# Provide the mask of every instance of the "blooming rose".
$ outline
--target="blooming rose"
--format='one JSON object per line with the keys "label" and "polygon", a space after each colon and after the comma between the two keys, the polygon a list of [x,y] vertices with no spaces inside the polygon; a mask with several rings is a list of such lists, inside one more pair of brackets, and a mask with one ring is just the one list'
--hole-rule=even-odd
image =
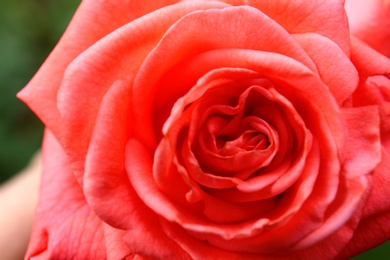
{"label": "blooming rose", "polygon": [[[320,259],[347,258],[386,241],[390,236],[390,176],[390,60],[363,42],[357,29],[356,38],[351,36],[343,1],[234,0],[218,1],[107,1],[84,0],[60,42],[33,79],[19,95],[46,124],[43,152],[43,174],[40,198],[27,258],[40,259],[129,259],[140,256],[168,259]],[[372,46],[382,46],[378,37],[376,41]]]}

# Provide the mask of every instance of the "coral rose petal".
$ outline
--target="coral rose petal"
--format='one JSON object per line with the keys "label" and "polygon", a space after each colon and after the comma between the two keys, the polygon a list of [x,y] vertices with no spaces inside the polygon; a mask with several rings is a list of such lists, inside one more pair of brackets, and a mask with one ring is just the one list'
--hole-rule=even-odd
{"label": "coral rose petal", "polygon": [[[261,12],[254,8],[248,7],[229,7],[219,10],[215,9],[206,11],[195,12],[184,17],[175,24],[170,29],[153,51],[149,54],[140,68],[134,82],[134,95],[133,99],[134,107],[145,107],[144,110],[133,109],[136,111],[135,118],[136,122],[143,122],[144,127],[137,128],[137,137],[145,143],[150,143],[150,132],[145,130],[153,128],[153,122],[144,120],[151,118],[150,114],[152,113],[150,102],[154,97],[158,88],[158,81],[168,69],[191,56],[215,49],[225,49],[232,48],[267,51],[284,54],[304,64],[315,72],[316,70],[315,66],[301,47],[283,28]],[[164,96],[158,97],[164,99],[170,93],[161,92]],[[251,24],[257,26],[247,26]]]}
{"label": "coral rose petal", "polygon": [[[132,252],[147,255],[151,253],[147,250],[156,250],[170,258],[169,250],[174,250],[178,255],[183,253],[174,246],[170,240],[164,237],[153,214],[148,212],[146,208],[134,193],[129,181],[124,167],[125,163],[125,153],[124,149],[129,133],[125,127],[119,129],[116,124],[126,125],[130,118],[127,110],[129,97],[128,93],[131,86],[127,85],[122,82],[118,82],[112,86],[102,102],[92,139],[88,152],[86,163],[84,179],[84,192],[89,204],[94,208],[100,218],[104,220],[112,226],[126,230],[131,229],[131,232],[122,232],[121,236],[123,241],[127,243]],[[147,249],[141,244],[137,243],[140,234],[154,245],[151,249]],[[145,219],[140,220],[140,212],[145,215],[149,215],[151,219]],[[155,227],[151,230],[146,231],[145,224],[149,228]],[[106,151],[116,151],[110,153]],[[122,216],[132,216],[125,218]],[[150,233],[150,237],[146,236]],[[163,250],[160,248],[167,248]]]}
{"label": "coral rose petal", "polygon": [[377,75],[384,75],[390,78],[390,59],[389,59],[372,49],[364,43],[358,39],[352,38],[351,41],[351,60],[354,64],[359,72],[359,75],[366,78],[370,76]]}
{"label": "coral rose petal", "polygon": [[380,214],[373,216],[369,218],[364,218],[359,224],[358,228],[354,230],[353,237],[348,245],[338,254],[337,259],[348,259],[359,254],[371,249],[387,241],[390,236],[390,227],[389,222],[390,216],[390,212],[381,212]]}
{"label": "coral rose petal", "polygon": [[246,4],[257,8],[276,21],[284,27],[290,34],[313,33],[318,33],[330,39],[339,45],[348,56],[349,54],[349,30],[344,8],[344,1],[328,1],[316,0],[310,1],[300,0],[298,1],[282,0],[275,1],[271,0],[264,0],[260,1],[254,0],[223,0],[223,1],[233,5],[239,5]]}
{"label": "coral rose petal", "polygon": [[184,228],[192,232],[197,235],[204,236],[218,237],[230,240],[236,237],[247,237],[252,236],[254,232],[260,232],[269,221],[264,219],[258,220],[251,220],[246,223],[236,223],[227,226],[205,220],[204,218],[192,213],[189,209],[185,209],[182,205],[175,204],[170,198],[157,187],[152,177],[152,162],[145,147],[135,139],[128,141],[127,148],[126,166],[130,180],[137,193],[143,202],[155,212],[171,222],[176,222]]}
{"label": "coral rose petal", "polygon": [[[93,131],[89,148],[85,164],[85,171],[83,176],[84,186],[84,193],[89,204],[99,216],[102,219],[111,225],[118,228],[125,228],[129,225],[122,216],[132,214],[133,208],[132,198],[130,194],[131,186],[128,180],[124,165],[125,159],[125,153],[124,148],[130,133],[129,125],[128,120],[131,120],[128,109],[129,107],[129,96],[131,84],[118,80],[110,88],[100,104],[100,108]],[[121,124],[124,127],[116,127]]]}
{"label": "coral rose petal", "polygon": [[[256,259],[263,260],[269,259],[270,256],[255,254],[241,253],[223,250],[217,248],[197,239],[191,237],[184,231],[177,226],[165,221],[162,223],[164,230],[168,235],[168,236],[174,240],[190,254],[193,259],[208,259],[206,258],[215,259],[220,259],[245,260]],[[288,259],[287,257],[283,258],[279,258],[276,256],[272,256],[272,259]]]}
{"label": "coral rose petal", "polygon": [[336,44],[329,39],[318,34],[310,33],[306,33],[304,34],[295,34],[294,37],[311,57],[316,65],[319,72],[320,77],[329,88],[339,104],[342,104],[355,90],[357,86],[359,78],[356,70],[349,58]]}
{"label": "coral rose petal", "polygon": [[347,148],[345,152],[345,159],[343,167],[347,176],[352,177],[367,174],[374,170],[377,165],[381,160],[381,150],[380,127],[380,116],[377,106],[366,106],[364,107],[343,109],[344,117],[347,122],[346,124],[348,128]]}
{"label": "coral rose petal", "polygon": [[[269,81],[265,79],[258,80],[262,78],[261,74],[248,69],[223,67],[215,69],[206,70],[202,67],[192,67],[187,64],[179,64],[179,65],[166,72],[160,82],[160,87],[157,91],[157,96],[163,96],[159,92],[164,92],[166,99],[159,99],[155,100],[154,107],[157,112],[161,113],[161,117],[165,120],[163,128],[163,133],[166,134],[172,122],[176,120],[180,116],[186,105],[191,103],[198,99],[209,89],[213,87],[231,83],[245,81],[249,82],[253,80],[253,82],[259,85],[269,85]],[[165,87],[170,87],[170,92],[166,94]],[[162,110],[168,110],[163,113],[159,112]],[[173,108],[169,105],[174,103]],[[165,114],[169,115],[168,120],[166,115],[164,118]]]}
{"label": "coral rose petal", "polygon": [[160,218],[152,211],[140,202],[137,206],[137,210],[129,217],[133,223],[133,225],[122,238],[130,249],[135,253],[143,257],[156,257],[156,255],[164,259],[171,259],[175,258],[184,259],[190,259],[189,255],[178,245],[172,240],[167,235],[163,230],[160,223]]}
{"label": "coral rose petal", "polygon": [[[275,86],[276,90],[286,97],[296,108],[300,114],[308,124],[312,121],[317,122],[318,120],[310,117],[316,114],[311,111],[319,109],[324,115],[329,121],[329,125],[332,129],[333,136],[336,140],[337,145],[343,144],[344,132],[341,127],[340,116],[334,116],[339,113],[337,104],[327,88],[314,73],[297,61],[283,55],[274,53],[251,50],[230,49],[222,50],[208,51],[196,56],[182,64],[187,70],[194,69],[193,76],[201,75],[210,70],[225,67],[248,69],[258,72],[266,78],[270,79],[280,87]],[[297,101],[298,98],[305,99]],[[297,109],[301,106],[302,110]],[[308,107],[314,107],[309,110]]]}
{"label": "coral rose petal", "polygon": [[[390,201],[388,199],[390,195],[390,191],[387,188],[389,184],[389,180],[388,175],[390,168],[390,153],[382,148],[382,159],[375,170],[372,175],[372,188],[369,195],[368,200],[365,206],[363,214],[364,214],[364,218],[373,218],[383,213],[387,212],[390,205]],[[383,231],[388,231],[389,225],[383,227]]]}
{"label": "coral rose petal", "polygon": [[325,214],[326,218],[319,228],[313,232],[308,235],[298,243],[293,248],[299,250],[305,249],[314,245],[318,243],[336,231],[348,221],[353,213],[355,212],[363,195],[366,190],[367,186],[367,180],[364,175],[363,177],[356,177],[352,180],[342,181],[339,187],[340,191],[337,195]]}
{"label": "coral rose petal", "polygon": [[90,258],[106,258],[106,249],[104,245],[104,238],[103,223],[90,208],[85,200],[81,189],[73,175],[68,163],[68,159],[63,149],[51,132],[46,131],[43,147],[43,175],[40,196],[40,200],[34,221],[34,230],[32,234],[32,242],[29,247],[27,253],[26,258],[35,257],[42,259],[48,259],[60,256],[68,259],[79,258],[89,259]]}
{"label": "coral rose petal", "polygon": [[123,237],[125,236],[126,232],[125,230],[116,229],[105,223],[103,225],[104,230],[105,242],[105,243],[107,250],[107,259],[109,260],[122,259],[133,259],[134,255],[133,253],[126,244]]}
{"label": "coral rose petal", "polygon": [[[143,202],[138,199],[135,199],[134,212],[128,216],[133,224],[131,228],[128,232],[125,238],[129,246],[135,253],[148,256],[154,256],[157,251],[162,257],[182,257],[184,260],[188,258],[187,253],[181,249],[178,245],[168,238],[161,228],[159,221],[159,216],[155,214],[157,207],[157,212],[164,212],[167,217],[172,220],[178,220],[178,214],[176,208],[170,203],[165,194],[160,192],[151,179],[151,172],[152,170],[151,159],[145,147],[132,138],[127,144],[126,149],[126,169],[130,180]],[[137,194],[133,194],[134,198],[139,198]],[[153,211],[146,207],[147,206],[153,209]],[[143,236],[142,240],[138,239]]]}
{"label": "coral rose petal", "polygon": [[387,174],[390,172],[390,156],[388,152],[383,151],[382,156],[382,161],[375,170],[372,176],[372,187],[365,205],[362,217],[358,226],[354,231],[353,236],[350,242],[340,254],[340,258],[347,258],[374,247],[388,240],[390,233],[390,221],[389,223],[390,213],[389,211],[390,203],[389,199],[390,195],[389,189],[390,181]]}
{"label": "coral rose petal", "polygon": [[57,107],[57,92],[60,87],[67,66],[81,53],[97,41],[116,29],[140,16],[171,3],[178,2],[173,0],[154,1],[150,0],[146,1],[82,1],[75,15],[64,34],[55,48],[29,84],[17,95],[23,100],[28,103],[30,107],[53,132],[59,138],[61,137],[60,114]]}
{"label": "coral rose petal", "polygon": [[375,169],[381,158],[380,144],[379,115],[377,107],[365,107],[363,108],[354,108],[344,110],[345,117],[347,121],[346,125],[349,129],[348,134],[346,156],[342,169],[342,173],[339,191],[334,201],[327,211],[326,215],[327,217],[322,226],[294,246],[298,249],[307,247],[317,243],[321,240],[337,230],[342,224],[348,220],[358,205],[369,183],[366,176]]}
{"label": "coral rose petal", "polygon": [[180,221],[179,212],[172,202],[168,199],[166,195],[160,192],[152,178],[152,159],[144,145],[135,139],[128,140],[126,147],[126,167],[129,178],[134,188],[144,202],[159,214],[164,215],[169,221]]}

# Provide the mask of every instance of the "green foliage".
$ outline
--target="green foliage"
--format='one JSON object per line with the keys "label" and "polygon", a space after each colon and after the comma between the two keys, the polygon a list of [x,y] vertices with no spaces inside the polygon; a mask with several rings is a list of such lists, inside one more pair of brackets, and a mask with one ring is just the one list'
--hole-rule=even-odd
{"label": "green foliage", "polygon": [[0,5],[0,122],[0,182],[4,181],[24,167],[34,152],[39,149],[43,128],[39,121],[22,102],[16,98],[16,93],[25,86],[38,69],[53,48],[65,29],[80,1],[81,0],[1,0]]}

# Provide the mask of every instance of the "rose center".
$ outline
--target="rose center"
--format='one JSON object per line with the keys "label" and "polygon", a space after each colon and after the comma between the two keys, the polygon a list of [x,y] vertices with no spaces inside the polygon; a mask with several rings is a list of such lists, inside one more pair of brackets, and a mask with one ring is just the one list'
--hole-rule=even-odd
{"label": "rose center", "polygon": [[237,138],[233,139],[228,136],[220,135],[216,137],[216,142],[217,148],[220,153],[226,155],[230,153],[228,152],[234,148],[240,149],[244,151],[251,151],[255,149],[263,150],[267,148],[270,144],[268,137],[262,133],[260,133],[255,130],[248,130],[243,133]]}

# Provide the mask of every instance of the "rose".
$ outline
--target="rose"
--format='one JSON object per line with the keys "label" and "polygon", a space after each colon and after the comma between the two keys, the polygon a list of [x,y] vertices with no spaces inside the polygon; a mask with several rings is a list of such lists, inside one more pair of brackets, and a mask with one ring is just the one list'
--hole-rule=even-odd
{"label": "rose", "polygon": [[[83,2],[68,31],[38,74],[20,95],[38,113],[55,137],[47,131],[44,147],[44,173],[41,199],[28,256],[96,258],[110,257],[119,258],[130,253],[160,256],[191,257],[217,256],[294,257],[348,257],[388,239],[388,205],[385,184],[388,180],[387,107],[388,81],[381,86],[373,85],[370,76],[388,73],[388,60],[356,40],[350,43],[341,3],[331,3],[319,6],[307,3],[285,6],[281,0],[277,6],[238,7],[219,10],[220,3],[198,3],[167,7],[128,24],[136,15],[128,10],[126,4]],[[222,160],[241,149],[243,155],[260,161],[263,165],[258,166],[238,160]],[[222,159],[208,150],[213,137],[225,147]],[[146,13],[155,7],[149,3],[129,9]],[[176,82],[171,82],[176,71],[187,72]],[[250,172],[255,166],[263,169],[256,177]],[[220,177],[222,173],[237,174],[237,178]],[[309,12],[315,14],[298,23]],[[210,168],[209,175],[198,171]],[[271,178],[280,173],[279,182]],[[164,137],[160,132],[165,120]],[[71,242],[76,239],[81,242],[77,246]],[[242,183],[243,175],[251,180]],[[115,28],[113,33],[96,42]],[[188,47],[188,39],[196,43]],[[240,189],[232,189],[232,185],[240,185]],[[282,15],[279,8],[287,8]],[[260,109],[266,108],[272,116]]]}
{"label": "rose", "polygon": [[387,189],[389,166],[389,81],[383,76],[381,85],[373,82],[380,75],[389,76],[390,66],[389,60],[350,35],[342,1],[225,1],[190,1],[179,3],[144,1],[83,1],[63,38],[34,78],[19,95],[40,117],[47,127],[43,149],[44,166],[40,199],[27,256],[44,258],[119,259],[136,255],[165,258],[266,258],[308,258],[313,259],[346,258],[379,244],[389,238],[389,206]]}

